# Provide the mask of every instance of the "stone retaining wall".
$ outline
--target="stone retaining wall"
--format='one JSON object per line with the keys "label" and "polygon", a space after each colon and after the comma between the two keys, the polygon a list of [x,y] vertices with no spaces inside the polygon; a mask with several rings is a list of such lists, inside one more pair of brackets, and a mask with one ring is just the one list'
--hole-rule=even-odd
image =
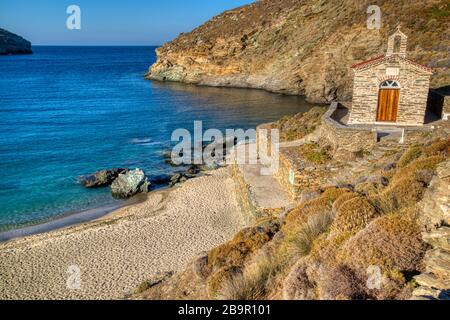
{"label": "stone retaining wall", "polygon": [[344,152],[350,153],[373,148],[377,142],[377,133],[371,128],[346,126],[333,119],[333,115],[337,110],[339,106],[338,102],[333,102],[328,110],[325,114],[322,121],[321,136],[328,141],[333,148],[335,152],[346,153]]}
{"label": "stone retaining wall", "polygon": [[280,149],[280,157],[279,170],[274,175],[275,179],[277,180],[288,195],[291,201],[300,202],[303,193],[306,192],[319,189],[324,182],[322,178],[324,174],[322,166],[316,166],[304,161],[300,155],[298,155],[298,146],[294,147]]}
{"label": "stone retaining wall", "polygon": [[437,167],[437,176],[432,181],[420,204],[421,210],[421,214],[420,219],[424,227],[423,237],[424,241],[430,244],[432,249],[427,252],[424,259],[425,267],[425,272],[414,278],[420,286],[412,293],[416,299],[450,299],[450,196],[450,161],[446,161]]}
{"label": "stone retaining wall", "polygon": [[245,221],[249,225],[253,223],[259,215],[260,215],[255,207],[252,202],[249,188],[237,164],[232,164],[234,165],[230,165],[231,169],[232,177],[235,184],[236,198],[241,209],[244,214]]}

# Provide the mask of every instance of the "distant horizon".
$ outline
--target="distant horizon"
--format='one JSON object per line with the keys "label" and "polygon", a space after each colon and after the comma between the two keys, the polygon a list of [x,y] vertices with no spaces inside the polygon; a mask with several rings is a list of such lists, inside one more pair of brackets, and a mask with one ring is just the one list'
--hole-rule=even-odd
{"label": "distant horizon", "polygon": [[[44,0],[37,2],[30,2],[26,0],[2,0],[0,4],[0,27],[20,36],[31,42],[33,46],[159,46],[174,39],[182,33],[190,31],[206,22],[213,17],[227,10],[233,9],[254,2],[254,0],[193,0],[189,1],[173,0],[166,0],[162,2],[135,0],[125,3],[109,2],[105,0],[90,1],[86,0],[73,0],[69,1],[51,0]],[[81,30],[68,30],[66,22],[70,15],[66,11],[71,4],[79,7],[81,12]]]}
{"label": "distant horizon", "polygon": [[135,44],[103,44],[99,45],[93,44],[81,44],[77,45],[57,44],[32,44],[32,47],[160,47],[164,45],[164,44],[159,45],[155,45]]}

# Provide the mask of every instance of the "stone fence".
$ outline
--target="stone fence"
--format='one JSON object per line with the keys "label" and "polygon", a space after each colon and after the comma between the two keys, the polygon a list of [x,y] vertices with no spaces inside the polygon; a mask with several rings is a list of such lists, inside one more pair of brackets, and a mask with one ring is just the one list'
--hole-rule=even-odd
{"label": "stone fence", "polygon": [[328,110],[324,115],[322,120],[321,137],[327,140],[336,152],[355,152],[373,147],[377,142],[377,132],[370,127],[365,127],[357,126],[359,127],[348,126],[338,122],[333,117],[341,105],[337,102],[333,102]]}
{"label": "stone fence", "polygon": [[433,131],[434,128],[429,126],[419,127],[404,127],[396,126],[393,122],[392,126],[358,125],[347,125],[338,121],[336,115],[340,110],[346,108],[337,102],[333,102],[328,110],[323,117],[322,122],[321,137],[327,140],[337,153],[351,153],[363,150],[369,150],[375,146],[380,140],[384,133],[396,133],[397,135],[393,142],[401,144],[410,144],[414,142]]}

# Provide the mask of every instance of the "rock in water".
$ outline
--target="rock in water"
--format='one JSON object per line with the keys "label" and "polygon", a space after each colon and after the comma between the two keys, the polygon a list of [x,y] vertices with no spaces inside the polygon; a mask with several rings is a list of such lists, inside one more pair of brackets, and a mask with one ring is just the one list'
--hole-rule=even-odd
{"label": "rock in water", "polygon": [[144,171],[137,169],[135,170],[126,172],[118,175],[111,185],[111,189],[113,197],[121,199],[128,198],[142,192],[148,192],[149,186],[150,188],[150,183],[145,175]]}
{"label": "rock in water", "polygon": [[128,172],[128,169],[118,168],[113,168],[115,169],[103,170],[99,171],[93,174],[82,176],[79,180],[80,184],[87,188],[93,188],[109,186],[118,176],[119,174]]}
{"label": "rock in water", "polygon": [[23,38],[4,29],[0,29],[0,55],[17,54],[31,54],[32,52],[31,47],[31,43]]}

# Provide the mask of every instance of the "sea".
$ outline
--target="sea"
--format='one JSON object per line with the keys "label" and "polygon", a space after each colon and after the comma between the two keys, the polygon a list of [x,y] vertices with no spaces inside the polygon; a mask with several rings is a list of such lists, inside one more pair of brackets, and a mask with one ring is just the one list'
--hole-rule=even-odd
{"label": "sea", "polygon": [[34,46],[32,55],[0,56],[0,231],[15,229],[47,222],[88,210],[119,205],[120,201],[112,198],[109,188],[85,189],[78,182],[80,176],[102,169],[121,167],[143,169],[150,179],[172,174],[176,169],[165,162],[163,153],[173,146],[171,140],[172,132],[177,129],[193,130],[195,121],[202,121],[204,129],[246,129],[290,115],[308,110],[312,107],[302,97],[273,94],[260,90],[205,87],[175,83],[164,83],[145,80],[144,76],[150,65],[156,61],[155,47]]}

